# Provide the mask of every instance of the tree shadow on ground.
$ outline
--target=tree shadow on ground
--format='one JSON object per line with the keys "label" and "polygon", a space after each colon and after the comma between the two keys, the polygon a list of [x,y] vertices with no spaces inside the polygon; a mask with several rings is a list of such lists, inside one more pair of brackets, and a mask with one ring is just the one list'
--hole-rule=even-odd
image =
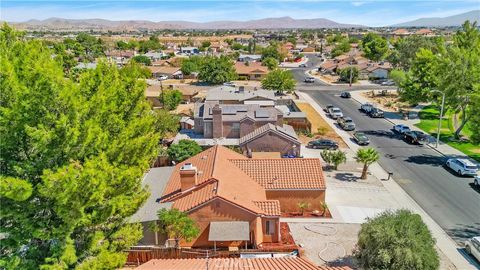
{"label": "tree shadow on ground", "polygon": [[477,222],[473,224],[458,224],[453,228],[447,229],[447,234],[451,236],[453,240],[457,242],[460,246],[464,246],[464,242],[468,239],[475,236],[479,236],[480,234],[480,222]]}
{"label": "tree shadow on ground", "polygon": [[335,175],[335,179],[337,179],[341,181],[350,182],[355,182],[360,179],[360,177],[355,175],[352,173],[338,173]]}
{"label": "tree shadow on ground", "polygon": [[358,269],[359,266],[357,260],[354,255],[347,255],[345,256],[334,261],[333,261],[326,263],[329,267],[342,267],[347,266],[353,269]]}
{"label": "tree shadow on ground", "polygon": [[441,156],[425,155],[426,154],[422,155],[410,156],[405,159],[406,162],[412,163],[425,165],[440,166],[444,166],[445,162],[447,158]]}

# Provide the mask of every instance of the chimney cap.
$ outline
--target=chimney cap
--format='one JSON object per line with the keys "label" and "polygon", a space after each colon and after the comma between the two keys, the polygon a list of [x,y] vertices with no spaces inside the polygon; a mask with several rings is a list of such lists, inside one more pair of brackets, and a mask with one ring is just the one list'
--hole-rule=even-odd
{"label": "chimney cap", "polygon": [[196,170],[196,167],[192,165],[194,164],[190,163],[186,163],[179,169],[182,170]]}

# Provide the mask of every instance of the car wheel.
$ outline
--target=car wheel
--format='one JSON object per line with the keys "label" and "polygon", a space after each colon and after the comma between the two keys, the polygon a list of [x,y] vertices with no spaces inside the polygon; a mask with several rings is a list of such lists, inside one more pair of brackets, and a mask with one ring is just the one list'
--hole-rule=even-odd
{"label": "car wheel", "polygon": [[458,170],[457,173],[462,176],[463,176],[463,174],[461,170]]}
{"label": "car wheel", "polygon": [[480,184],[478,182],[475,178],[474,183],[474,185],[477,186]]}
{"label": "car wheel", "polygon": [[467,245],[465,248],[467,254],[471,254],[471,250],[470,246]]}

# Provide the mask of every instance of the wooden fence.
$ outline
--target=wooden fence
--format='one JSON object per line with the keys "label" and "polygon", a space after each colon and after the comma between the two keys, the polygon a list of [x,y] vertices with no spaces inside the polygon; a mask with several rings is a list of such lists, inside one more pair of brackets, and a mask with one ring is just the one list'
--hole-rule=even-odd
{"label": "wooden fence", "polygon": [[296,248],[278,248],[274,247],[263,249],[237,250],[239,251],[219,250],[216,251],[204,249],[181,249],[171,248],[149,247],[136,247],[128,250],[127,265],[140,265],[152,259],[169,259],[192,258],[205,258],[209,257],[222,258],[236,258],[240,257],[240,253],[262,253],[289,252],[296,251]]}

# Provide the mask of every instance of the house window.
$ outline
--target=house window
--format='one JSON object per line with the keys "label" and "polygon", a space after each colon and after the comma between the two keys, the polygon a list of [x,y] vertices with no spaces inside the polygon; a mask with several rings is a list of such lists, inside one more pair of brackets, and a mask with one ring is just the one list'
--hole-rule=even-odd
{"label": "house window", "polygon": [[269,235],[273,235],[275,232],[275,221],[273,221],[267,220],[266,223],[266,234]]}
{"label": "house window", "polygon": [[232,129],[235,130],[239,130],[240,128],[240,123],[233,123],[232,125]]}
{"label": "house window", "polygon": [[259,78],[263,75],[259,74],[255,74],[254,76],[255,78]]}

